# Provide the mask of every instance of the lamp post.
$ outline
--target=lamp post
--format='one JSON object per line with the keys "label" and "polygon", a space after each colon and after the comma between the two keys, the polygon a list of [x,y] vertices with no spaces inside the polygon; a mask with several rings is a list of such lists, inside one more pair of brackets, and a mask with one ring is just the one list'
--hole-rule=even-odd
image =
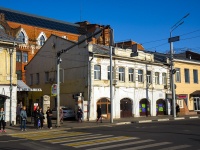
{"label": "lamp post", "polygon": [[170,67],[171,83],[171,90],[172,94],[173,110],[173,116],[176,117],[176,106],[175,91],[174,76],[174,75],[176,71],[174,68],[174,62],[173,53],[174,55],[173,46],[173,42],[178,41],[179,41],[179,36],[173,37],[172,36],[172,32],[178,27],[184,23],[183,19],[184,19],[188,16],[190,15],[188,14],[186,15],[174,25],[171,27],[170,32],[170,39],[169,37],[168,41],[170,44]]}
{"label": "lamp post", "polygon": [[12,83],[12,75],[13,61],[13,55],[15,43],[14,41],[14,45],[13,48],[9,48],[8,51],[9,49],[10,59],[10,126],[12,126],[12,92],[13,88]]}

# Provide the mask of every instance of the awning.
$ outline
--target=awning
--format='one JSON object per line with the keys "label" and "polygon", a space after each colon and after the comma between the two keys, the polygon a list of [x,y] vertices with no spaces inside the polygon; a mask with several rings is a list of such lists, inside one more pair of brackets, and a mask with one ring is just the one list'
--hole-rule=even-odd
{"label": "awning", "polygon": [[200,90],[197,90],[193,92],[189,95],[195,96],[196,95],[200,96],[198,95],[200,95]]}
{"label": "awning", "polygon": [[42,91],[42,89],[40,88],[31,88],[27,85],[21,80],[17,80],[17,91]]}
{"label": "awning", "polygon": [[3,97],[5,99],[11,98],[8,96],[0,94],[0,97]]}

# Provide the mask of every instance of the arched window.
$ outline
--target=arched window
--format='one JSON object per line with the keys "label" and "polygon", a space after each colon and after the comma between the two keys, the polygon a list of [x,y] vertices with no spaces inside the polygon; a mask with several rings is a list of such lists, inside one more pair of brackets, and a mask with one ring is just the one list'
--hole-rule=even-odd
{"label": "arched window", "polygon": [[45,37],[42,35],[40,38],[40,46],[42,46],[43,45],[45,41]]}
{"label": "arched window", "polygon": [[25,36],[23,32],[21,31],[18,36],[18,38],[21,42],[25,43]]}

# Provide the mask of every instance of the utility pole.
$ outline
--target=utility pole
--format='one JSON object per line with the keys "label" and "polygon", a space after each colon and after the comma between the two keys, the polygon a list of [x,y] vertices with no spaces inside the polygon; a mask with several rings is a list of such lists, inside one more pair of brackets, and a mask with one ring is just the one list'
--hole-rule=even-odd
{"label": "utility pole", "polygon": [[188,16],[190,15],[188,14],[186,15],[173,26],[171,27],[170,34],[170,39],[169,37],[168,41],[170,44],[170,67],[171,83],[171,90],[172,94],[173,110],[173,116],[174,118],[177,117],[176,114],[176,104],[175,89],[174,79],[174,75],[176,71],[174,68],[174,59],[173,57],[174,53],[173,46],[173,42],[179,41],[180,39],[180,37],[179,36],[173,37],[172,36],[172,32],[178,27],[184,23],[183,19],[184,19]]}

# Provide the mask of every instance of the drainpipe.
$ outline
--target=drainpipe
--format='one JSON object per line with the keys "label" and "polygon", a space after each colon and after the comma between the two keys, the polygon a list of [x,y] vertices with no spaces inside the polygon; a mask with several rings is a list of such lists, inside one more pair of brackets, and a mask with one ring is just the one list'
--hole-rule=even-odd
{"label": "drainpipe", "polygon": [[90,118],[90,114],[91,102],[91,98],[92,86],[91,71],[91,63],[94,57],[94,55],[92,52],[92,56],[91,60],[88,61],[88,108],[87,112],[88,110],[87,117],[88,122]]}

